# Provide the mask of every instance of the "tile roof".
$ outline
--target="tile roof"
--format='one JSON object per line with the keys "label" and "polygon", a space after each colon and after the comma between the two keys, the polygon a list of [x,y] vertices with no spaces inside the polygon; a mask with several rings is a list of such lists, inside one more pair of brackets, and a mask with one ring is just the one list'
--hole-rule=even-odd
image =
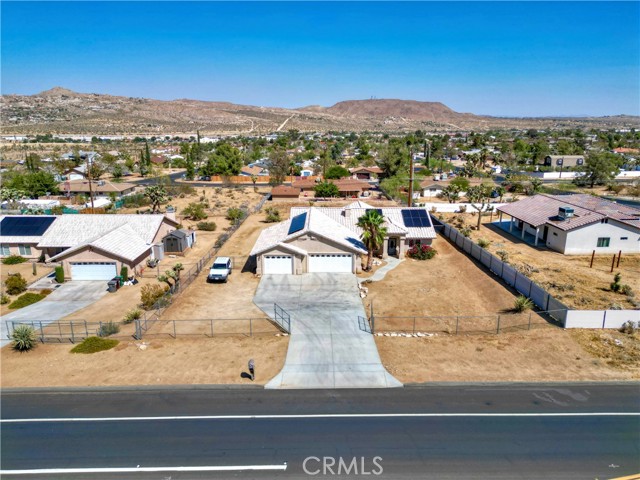
{"label": "tile roof", "polygon": [[300,196],[300,188],[292,187],[284,185],[280,185],[273,188],[271,192],[272,196]]}
{"label": "tile roof", "polygon": [[75,252],[89,246],[107,253],[132,261],[138,258],[142,255],[150,250],[151,245],[141,238],[133,228],[128,224],[124,224],[104,234],[88,239],[72,248],[66,250],[58,255],[51,257],[51,261],[66,257]]}
{"label": "tile roof", "polygon": [[152,215],[123,214],[105,215],[79,214],[77,215],[60,215],[50,228],[46,231],[38,245],[39,248],[54,247],[65,247],[69,248],[95,239],[123,225],[129,225],[134,233],[146,243],[150,244],[163,221],[167,221],[176,227],[177,223],[160,214]]}
{"label": "tile roof", "polygon": [[[92,181],[92,191],[96,193],[107,192],[121,192],[125,190],[131,189],[136,187],[136,184],[128,183],[113,183],[109,181],[99,181],[103,184],[99,185],[97,181]],[[67,191],[67,186],[69,187],[69,191],[76,192],[89,192],[89,180],[73,180],[71,181],[61,182],[58,186],[61,191]]]}
{"label": "tile roof", "polygon": [[[611,218],[636,228],[640,228],[640,209],[618,204],[605,199],[586,194],[552,195],[539,194],[532,197],[498,207],[497,210],[537,227],[546,224],[552,225],[564,231],[570,230],[597,222],[606,218]],[[557,216],[560,207],[574,207],[574,216],[564,221]]]}

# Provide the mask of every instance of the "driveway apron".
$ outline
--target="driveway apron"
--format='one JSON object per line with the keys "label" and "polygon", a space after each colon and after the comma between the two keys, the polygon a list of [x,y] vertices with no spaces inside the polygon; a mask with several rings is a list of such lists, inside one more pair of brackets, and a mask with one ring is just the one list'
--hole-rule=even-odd
{"label": "driveway apron", "polygon": [[352,274],[315,273],[299,275],[263,275],[253,302],[273,319],[275,303],[291,316],[291,335],[285,364],[281,372],[267,384],[266,388],[373,388],[402,387],[401,383],[386,371],[382,364],[372,334],[363,330],[363,320],[366,316],[359,293],[357,278]]}
{"label": "driveway apron", "polygon": [[0,346],[2,347],[9,343],[7,323],[11,321],[29,322],[33,321],[37,326],[41,321],[43,326],[60,319],[95,302],[107,293],[107,281],[71,281],[60,286],[43,300],[3,316],[0,325]]}

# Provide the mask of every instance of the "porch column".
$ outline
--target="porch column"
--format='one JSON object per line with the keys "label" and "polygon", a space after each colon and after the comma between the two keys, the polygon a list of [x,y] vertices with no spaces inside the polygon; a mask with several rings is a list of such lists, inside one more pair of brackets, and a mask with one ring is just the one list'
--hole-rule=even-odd
{"label": "porch column", "polygon": [[383,243],[383,247],[382,258],[385,259],[388,257],[388,245],[389,239],[388,237],[384,239]]}
{"label": "porch column", "polygon": [[537,227],[536,230],[536,235],[535,239],[534,246],[537,246],[538,244],[538,239],[540,227]]}
{"label": "porch column", "polygon": [[524,239],[525,237],[526,223],[524,222],[522,222],[522,228],[521,239],[525,240]]}
{"label": "porch column", "polygon": [[499,221],[501,225],[503,217],[503,212],[501,211],[499,211]]}
{"label": "porch column", "polygon": [[513,229],[513,221],[514,219],[511,215],[510,219],[510,223],[509,232],[511,233]]}

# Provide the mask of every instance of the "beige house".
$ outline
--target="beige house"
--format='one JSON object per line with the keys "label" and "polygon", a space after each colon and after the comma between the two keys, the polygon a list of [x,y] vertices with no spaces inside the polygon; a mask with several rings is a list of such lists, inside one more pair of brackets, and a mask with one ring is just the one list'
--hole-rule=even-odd
{"label": "beige house", "polygon": [[[295,207],[291,209],[290,219],[262,231],[251,253],[256,259],[258,274],[296,274],[321,272],[342,273],[358,273],[361,269],[361,256],[368,252],[361,240],[362,230],[357,226],[358,220],[368,210],[376,208],[362,202],[358,201],[342,208],[322,207]],[[384,218],[387,234],[381,249],[376,253],[384,258],[391,256],[402,258],[410,247],[417,244],[431,244],[436,234],[428,214],[424,208],[383,207],[378,209]]]}
{"label": "beige house", "polygon": [[117,198],[134,193],[137,185],[130,183],[115,183],[105,180],[92,181],[90,190],[89,180],[74,180],[60,183],[58,186],[60,191],[71,196],[82,195],[88,196],[92,190],[94,198],[108,198],[110,194],[115,194]]}
{"label": "beige house", "polygon": [[108,280],[119,274],[122,267],[127,266],[130,274],[140,274],[146,267],[146,259],[151,258],[161,258],[163,254],[162,239],[169,233],[177,228],[178,223],[162,215],[81,215],[61,215],[42,237],[38,245],[45,253],[49,261],[61,262],[65,272],[65,278],[76,280]]}

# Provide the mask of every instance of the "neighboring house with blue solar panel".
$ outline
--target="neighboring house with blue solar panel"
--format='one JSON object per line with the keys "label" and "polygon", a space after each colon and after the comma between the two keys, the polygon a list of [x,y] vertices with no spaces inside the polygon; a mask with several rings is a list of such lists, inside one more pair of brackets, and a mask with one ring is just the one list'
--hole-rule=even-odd
{"label": "neighboring house with blue solar panel", "polygon": [[56,216],[26,215],[17,215],[0,217],[0,257],[6,257],[12,255],[19,255],[25,258],[32,259],[38,259],[43,254],[43,250],[37,246],[45,233],[56,220]]}
{"label": "neighboring house with blue solar panel", "polygon": [[362,257],[368,252],[361,240],[362,231],[357,225],[358,219],[370,209],[378,209],[385,219],[387,234],[382,247],[376,254],[384,258],[391,256],[402,258],[410,247],[416,244],[431,244],[436,234],[427,211],[423,208],[373,207],[363,202],[357,201],[345,207],[336,208],[328,207],[295,207],[291,209],[291,218],[262,231],[251,253],[256,258],[257,274],[296,274],[321,272],[340,273],[357,273],[361,271]]}

